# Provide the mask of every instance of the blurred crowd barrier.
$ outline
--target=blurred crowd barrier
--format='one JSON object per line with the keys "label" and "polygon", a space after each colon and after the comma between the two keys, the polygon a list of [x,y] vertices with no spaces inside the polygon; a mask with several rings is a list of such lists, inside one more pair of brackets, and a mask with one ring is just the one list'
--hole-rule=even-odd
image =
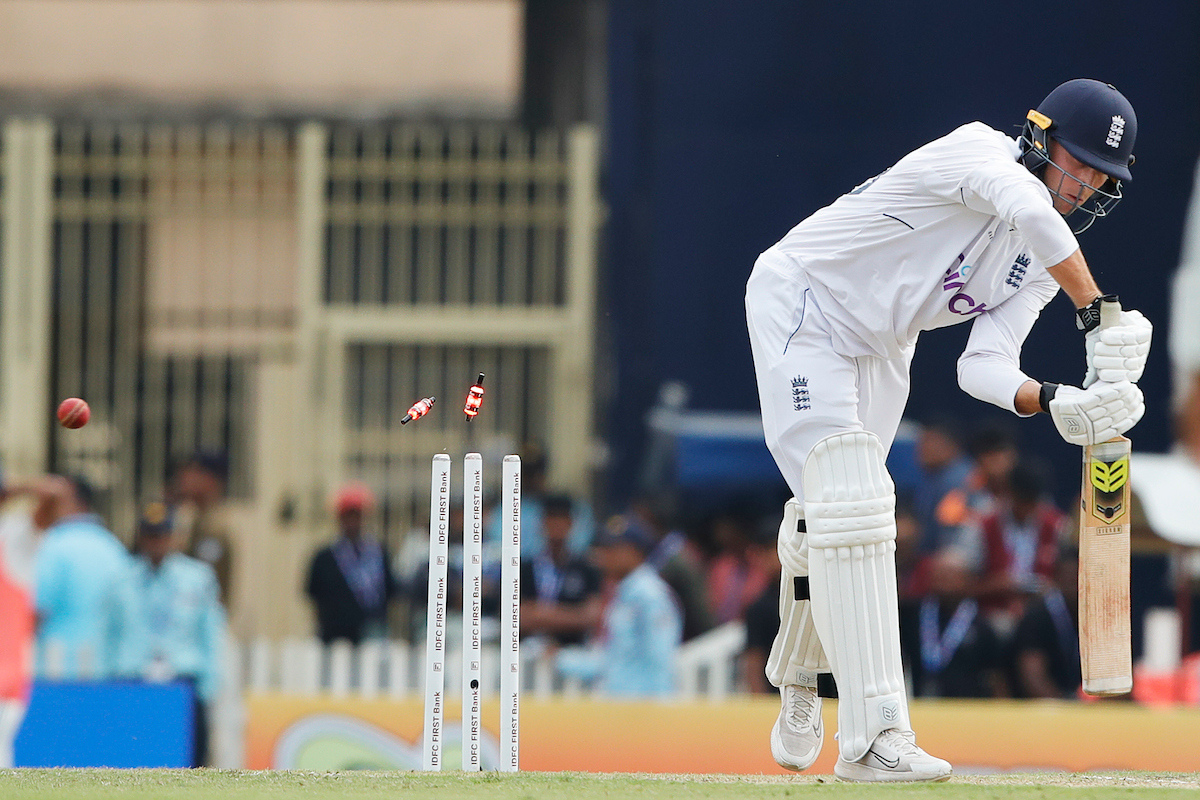
{"label": "blurred crowd barrier", "polygon": [[122,681],[36,681],[32,688],[29,709],[15,742],[14,764],[24,767],[95,767],[130,768],[147,767],[184,768],[192,765],[195,721],[191,686],[181,682],[149,683]]}
{"label": "blurred crowd barrier", "polygon": [[[332,122],[101,122],[8,118],[0,129],[0,458],[9,474],[81,473],[108,497],[103,513],[114,533],[129,538],[140,502],[161,495],[172,460],[203,449],[229,454],[229,519],[236,537],[230,623],[239,636],[298,634],[310,621],[296,581],[314,547],[334,532],[327,497],[348,479],[364,480],[378,495],[380,532],[394,550],[428,510],[429,459],[436,452],[512,453],[523,442],[537,441],[554,454],[548,479],[579,496],[590,495],[595,402],[593,390],[597,237],[603,214],[598,191],[599,138],[593,127],[532,131],[511,125]],[[64,396],[81,396],[91,404],[91,423],[73,432],[53,426],[53,407]],[[485,413],[466,426],[461,403],[479,371],[487,374]],[[399,422],[413,401],[433,395],[440,401],[430,416],[402,429]]]}
{"label": "blurred crowd barrier", "polygon": [[[316,699],[349,699],[364,705],[394,701],[418,702],[423,697],[425,649],[402,640],[369,639],[356,647],[341,639],[328,647],[316,638],[260,639],[228,644],[222,688],[210,711],[213,765],[225,768],[243,767],[247,754],[248,697],[271,695]],[[137,741],[144,727],[139,708],[158,703],[152,697],[139,707],[132,687],[175,687],[175,683],[92,681],[89,674],[93,660],[85,652],[74,659],[69,681],[55,680],[56,675],[65,675],[62,648],[50,648],[46,680],[40,681],[27,718],[18,749],[22,765],[49,764],[55,759],[78,766],[180,766],[162,755],[161,748],[149,751]],[[731,622],[684,644],[677,655],[678,701],[721,700],[735,691],[736,661],[745,643],[744,625]],[[534,646],[522,646],[522,698],[535,701],[591,696],[590,687],[557,674],[552,651]],[[62,686],[94,699],[82,706],[90,724],[79,726],[80,736],[55,741],[51,733],[60,715]],[[499,692],[499,649],[495,642],[484,645],[481,690],[484,698],[495,698]],[[163,741],[180,742],[191,725],[191,716],[172,717],[164,703],[154,724],[170,736]],[[447,688],[462,684],[462,643],[452,640],[447,648],[445,680]],[[125,702],[128,718],[121,730],[104,728],[112,712],[106,710],[114,702]],[[97,747],[96,741],[107,742],[107,749]]]}
{"label": "blurred crowd barrier", "polygon": [[[312,638],[258,639],[228,646],[225,687],[211,709],[212,765],[224,768],[328,769],[420,767],[424,649],[398,640],[369,640],[356,647],[341,641],[329,647]],[[556,676],[551,652],[528,646],[522,649],[522,765],[531,769],[673,772],[777,772],[764,739],[779,706],[775,694],[747,695],[737,685],[736,663],[746,641],[742,623],[729,623],[685,643],[677,656],[679,691],[669,699],[649,701],[606,701],[578,682]],[[1165,678],[1139,670],[1140,702],[913,700],[913,717],[923,738],[966,770],[1055,769],[1192,769],[1194,755],[1190,743],[1200,731],[1191,693],[1200,682],[1200,659],[1188,659],[1168,689],[1159,685]],[[176,683],[90,682],[40,680],[18,746],[19,763],[127,766],[172,766],[176,751],[187,751],[188,707],[178,699],[189,696]],[[498,758],[497,649],[493,644],[484,649],[485,768]],[[458,704],[453,690],[446,705],[447,763],[457,764]],[[451,641],[446,658],[446,686],[461,685],[461,650]],[[64,701],[80,719],[71,737],[60,735]],[[831,771],[833,750],[829,748],[815,772]],[[836,703],[826,706],[827,724],[835,728]],[[1084,729],[1091,745],[1077,746]],[[120,708],[120,724],[114,727],[113,708]],[[148,744],[146,730],[159,731]],[[1030,740],[1030,728],[1044,734]]]}
{"label": "blurred crowd barrier", "polygon": [[[228,661],[231,685],[255,692],[277,691],[307,693],[328,692],[334,696],[397,697],[420,693],[423,689],[424,645],[414,646],[402,640],[367,640],[356,647],[341,639],[327,646],[313,637],[278,640],[259,638],[245,645],[233,644]],[[745,630],[741,622],[731,622],[683,643],[677,655],[679,699],[723,698],[735,690],[736,660],[744,648]],[[522,645],[522,692],[539,698],[557,695],[578,696],[588,690],[581,682],[556,674],[552,650]],[[485,696],[498,693],[498,644],[484,645],[482,667],[481,690]],[[450,688],[462,685],[462,644],[451,641],[446,654],[445,684]]]}
{"label": "blurred crowd barrier", "polygon": [[[700,774],[787,774],[770,758],[769,732],[780,707],[775,697],[740,695],[717,701],[642,701],[529,697],[521,708],[521,768],[526,770]],[[1149,709],[1129,703],[1084,704],[1057,702],[936,701],[912,700],[911,715],[922,745],[945,755],[961,775],[998,772],[1121,770],[1192,771],[1195,767],[1195,737],[1200,734],[1200,717],[1191,709]],[[247,768],[256,769],[413,769],[420,764],[421,699],[365,699],[271,693],[248,696]],[[492,768],[500,705],[494,699],[484,703],[484,767]],[[444,758],[451,769],[459,764],[459,721],[452,700],[447,709]],[[838,751],[830,735],[811,773],[831,774]],[[837,704],[827,703],[823,711],[825,728],[836,729]]]}

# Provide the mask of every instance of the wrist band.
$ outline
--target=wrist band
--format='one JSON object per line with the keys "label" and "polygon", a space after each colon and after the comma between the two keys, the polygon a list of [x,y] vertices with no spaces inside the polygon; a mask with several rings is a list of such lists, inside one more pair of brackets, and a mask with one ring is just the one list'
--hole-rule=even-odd
{"label": "wrist band", "polygon": [[1038,402],[1040,407],[1043,412],[1049,413],[1050,409],[1049,406],[1050,402],[1054,397],[1060,385],[1055,383],[1043,382],[1039,392]]}
{"label": "wrist band", "polygon": [[1100,307],[1103,302],[1117,302],[1119,298],[1114,294],[1097,296],[1088,305],[1076,310],[1076,328],[1086,333],[1095,329],[1100,323]]}

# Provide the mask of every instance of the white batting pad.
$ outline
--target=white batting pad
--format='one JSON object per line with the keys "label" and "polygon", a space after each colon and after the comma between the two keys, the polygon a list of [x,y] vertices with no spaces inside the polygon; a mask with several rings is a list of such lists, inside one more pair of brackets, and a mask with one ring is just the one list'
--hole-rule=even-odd
{"label": "white batting pad", "polygon": [[[831,671],[812,620],[811,605],[807,598],[808,562],[806,535],[800,528],[803,517],[801,503],[794,498],[786,502],[777,545],[782,568],[779,592],[780,626],[766,665],[766,675],[772,685],[810,685],[815,673]],[[796,592],[798,579],[805,595],[798,599]]]}
{"label": "white batting pad", "polygon": [[814,447],[803,470],[813,620],[838,686],[839,744],[842,757],[850,762],[862,758],[879,732],[891,728],[910,730],[900,651],[895,560],[895,487],[886,469],[883,446],[875,435],[862,430],[828,436]]}

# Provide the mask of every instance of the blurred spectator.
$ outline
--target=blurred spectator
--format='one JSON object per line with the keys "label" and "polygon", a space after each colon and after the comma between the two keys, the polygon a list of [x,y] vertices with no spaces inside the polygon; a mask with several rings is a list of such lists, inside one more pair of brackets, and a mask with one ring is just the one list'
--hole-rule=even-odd
{"label": "blurred spectator", "polygon": [[[540,445],[528,443],[522,449],[521,478],[521,512],[522,530],[521,553],[523,558],[531,558],[544,549],[542,517],[545,497],[547,493],[546,478],[548,463],[547,455]],[[585,555],[590,547],[595,531],[595,521],[590,505],[576,498],[572,512],[573,523],[568,540],[568,549],[574,555]],[[487,552],[487,548],[499,547],[493,544],[502,541],[500,512],[497,504],[488,516],[485,537],[485,561],[498,562],[499,552]]]}
{"label": "blurred spectator", "polygon": [[1019,454],[1014,437],[1006,426],[989,425],[976,432],[970,441],[969,452],[975,466],[968,481],[970,492],[969,499],[972,513],[976,516],[988,514],[1008,502],[1010,473],[1017,463]]}
{"label": "blurred spectator", "polygon": [[962,532],[962,526],[969,521],[972,463],[962,450],[959,426],[951,420],[943,418],[923,423],[917,442],[917,459],[922,469],[922,479],[916,490],[914,498],[914,510],[921,529],[919,550],[922,555],[928,555],[957,542]]}
{"label": "blurred spectator", "polygon": [[[335,497],[333,510],[338,524],[338,537],[335,542],[318,550],[311,559],[306,582],[306,592],[313,604],[316,615],[318,637],[327,644],[342,638],[357,646],[365,638],[381,638],[386,635],[388,603],[399,594],[399,587],[391,569],[391,561],[385,546],[364,530],[364,521],[374,508],[374,496],[368,488],[360,484],[351,484],[342,488]],[[457,529],[461,538],[461,520]],[[458,506],[461,515],[461,501]]]}
{"label": "blurred spectator", "polygon": [[597,559],[606,578],[612,585],[612,595],[605,609],[600,634],[594,648],[568,648],[558,651],[557,666],[562,675],[594,682],[595,688],[603,695],[625,697],[665,696],[674,692],[676,659],[681,640],[682,616],[667,585],[645,560],[654,543],[650,533],[640,524],[627,517],[616,517],[598,534],[595,544]]}
{"label": "blurred spectator", "polygon": [[965,537],[969,563],[979,578],[975,592],[987,617],[1003,638],[1007,638],[1023,612],[1026,600],[1038,594],[1053,580],[1056,560],[1064,533],[1066,517],[1048,498],[1043,472],[1023,462],[1013,468],[1009,476],[1010,500],[979,520],[979,534]]}
{"label": "blurred spectator", "polygon": [[4,506],[0,519],[0,769],[13,768],[13,745],[27,708],[32,680],[33,649],[35,625],[34,600],[34,572],[37,543],[37,533],[29,512],[7,506],[7,501],[20,491],[17,487],[6,487],[0,475],[0,505]]}
{"label": "blurred spectator", "polygon": [[740,620],[749,604],[758,597],[770,582],[770,577],[747,557],[754,522],[745,511],[734,508],[719,513],[711,520],[712,536],[718,552],[708,565],[708,580],[710,601],[717,624]]}
{"label": "blurred spectator", "polygon": [[573,523],[573,501],[568,495],[549,495],[543,502],[542,531],[545,548],[532,558],[523,558],[521,565],[521,599],[520,620],[522,636],[546,636],[554,645],[578,645],[584,643],[600,622],[602,611],[601,576],[597,567],[587,559],[569,552],[568,540]]}
{"label": "blurred spectator", "polygon": [[1062,550],[1057,558],[1053,584],[1036,600],[1031,602],[1017,626],[1013,639],[1015,694],[1020,697],[1037,698],[1076,698],[1082,680],[1079,653],[1077,605],[1078,599],[1078,553],[1073,546]]}
{"label": "blurred spectator", "polygon": [[896,516],[897,536],[895,542],[895,555],[897,572],[899,601],[901,605],[918,601],[925,592],[925,577],[923,567],[924,562],[919,551],[921,528],[915,514],[912,497],[898,493],[896,503]]}
{"label": "blurred spectator", "polygon": [[102,679],[140,675],[144,659],[138,627],[141,622],[140,599],[133,588],[133,561],[123,545],[104,525],[94,510],[95,495],[90,483],[79,477],[49,476],[36,485],[37,505],[34,511],[34,524],[45,530],[36,558],[36,606],[38,617],[38,675],[54,678],[76,679],[84,676]]}
{"label": "blurred spectator", "polygon": [[[1189,580],[1187,564],[1179,556],[1187,551],[1176,547],[1156,533],[1149,522],[1144,505],[1136,492],[1131,492],[1130,499],[1131,571],[1131,634],[1134,660],[1141,658],[1144,649],[1145,617],[1152,608],[1161,607],[1179,608],[1180,598],[1177,594],[1177,582]],[[1200,620],[1199,609],[1188,609],[1194,628],[1182,644],[1190,653],[1197,641],[1195,627]],[[1078,530],[1078,516],[1072,519],[1072,530]]]}
{"label": "blurred spectator", "polygon": [[192,688],[194,703],[194,749],[191,767],[199,767],[208,764],[209,710],[220,689],[227,631],[225,613],[219,602],[219,590],[214,572],[208,564],[178,552],[173,539],[173,520],[169,509],[164,503],[156,502],[146,505],[137,527],[134,544],[136,561],[134,582],[140,597],[144,623],[138,628],[147,639],[140,649],[147,657],[143,675],[149,681],[183,681]]}
{"label": "blurred spectator", "polygon": [[1175,432],[1177,444],[1196,464],[1200,465],[1200,162],[1198,162],[1192,194],[1187,213],[1180,263],[1172,283],[1171,316],[1169,329],[1169,344],[1173,376],[1173,404],[1175,415]]}
{"label": "blurred spectator", "polygon": [[647,560],[672,589],[683,613],[683,640],[686,641],[715,627],[715,620],[709,598],[707,581],[701,561],[689,543],[685,534],[671,525],[674,515],[673,506],[667,494],[645,494],[634,501],[630,510],[649,531],[656,542]]}
{"label": "blurred spectator", "polygon": [[901,631],[903,650],[911,672],[914,697],[984,698],[1006,696],[1008,692],[1004,679],[1002,649],[999,641],[980,613],[977,602],[969,596],[972,577],[965,555],[954,547],[938,550],[929,560],[929,593],[902,618]]}
{"label": "blurred spectator", "polygon": [[[1172,284],[1170,325],[1168,329],[1172,373],[1175,450],[1186,455],[1196,466],[1200,466],[1200,161],[1198,161],[1190,200],[1187,211],[1179,265]],[[1186,621],[1182,643],[1184,651],[1193,652],[1200,646],[1200,573],[1197,569],[1194,549],[1185,549],[1174,554],[1170,559],[1178,604]],[[1134,539],[1134,574],[1141,566],[1152,580],[1158,577],[1154,553],[1144,553],[1143,564],[1138,564],[1139,543]],[[1139,619],[1134,619],[1134,646],[1139,648],[1142,630]],[[1134,604],[1139,601],[1135,584]],[[1134,536],[1137,531],[1135,518]]]}
{"label": "blurred spectator", "polygon": [[742,682],[746,692],[775,694],[777,690],[766,679],[766,664],[780,624],[778,583],[782,569],[777,549],[779,524],[776,519],[767,518],[758,527],[747,551],[748,560],[769,577],[768,584],[754,601],[746,608],[743,619],[746,627],[746,640],[741,659]]}
{"label": "blurred spectator", "polygon": [[221,603],[232,616],[235,609],[232,599],[232,584],[236,558],[236,541],[228,516],[225,497],[228,475],[228,461],[224,453],[201,451],[180,462],[174,469],[169,490],[169,500],[176,509],[177,521],[176,529],[181,535],[180,545],[184,553],[211,565],[219,582]]}

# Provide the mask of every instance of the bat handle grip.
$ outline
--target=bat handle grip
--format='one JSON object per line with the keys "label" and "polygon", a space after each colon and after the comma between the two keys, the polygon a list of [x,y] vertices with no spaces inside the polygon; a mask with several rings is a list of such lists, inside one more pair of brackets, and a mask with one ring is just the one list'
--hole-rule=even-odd
{"label": "bat handle grip", "polygon": [[1122,307],[1119,300],[1116,295],[1109,295],[1101,299],[1100,308],[1100,318],[1099,329],[1105,329],[1111,327],[1119,323]]}
{"label": "bat handle grip", "polygon": [[[1122,307],[1119,300],[1116,295],[1108,295],[1101,299],[1100,308],[1100,318],[1099,329],[1103,330],[1119,323]],[[1113,442],[1117,441],[1121,441],[1124,437],[1119,436],[1109,441]]]}

